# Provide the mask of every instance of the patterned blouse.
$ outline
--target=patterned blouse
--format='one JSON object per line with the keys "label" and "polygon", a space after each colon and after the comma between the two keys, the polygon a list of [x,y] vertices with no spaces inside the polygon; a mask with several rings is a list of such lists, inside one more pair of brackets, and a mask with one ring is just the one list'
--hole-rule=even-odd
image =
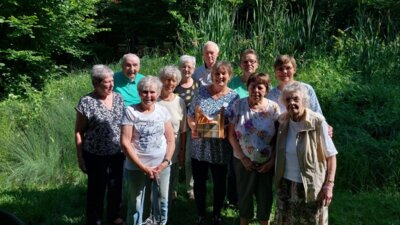
{"label": "patterned blouse", "polygon": [[120,123],[123,115],[124,107],[124,103],[120,94],[113,92],[113,98],[112,109],[110,110],[102,103],[94,93],[90,93],[82,97],[75,109],[85,117],[88,119],[88,125],[83,137],[83,151],[85,151],[97,155],[112,155],[121,153],[120,140]]}
{"label": "patterned blouse", "polygon": [[200,85],[197,81],[193,79],[193,84],[191,87],[187,88],[182,87],[181,85],[177,86],[175,90],[174,89],[174,93],[178,94],[178,96],[182,98],[185,102],[187,109],[190,107],[191,101],[195,92]]}
{"label": "patterned blouse", "polygon": [[[219,164],[227,164],[230,158],[232,149],[227,138],[222,139],[218,138],[198,138],[192,140],[192,148],[191,157],[200,161],[205,161],[210,163]],[[228,105],[224,111],[225,117],[225,125],[228,125],[228,120],[231,109],[233,102],[239,98],[238,94],[232,90],[230,92],[216,100],[212,98],[208,90],[207,86],[200,86],[196,92],[192,100],[192,103],[188,111],[188,116],[194,118],[195,116],[195,107],[199,106],[203,113],[210,116],[214,116],[221,111],[220,110],[224,105]]]}
{"label": "patterned blouse", "polygon": [[235,125],[235,133],[243,153],[252,161],[258,163],[263,163],[268,161],[271,157],[272,149],[271,140],[275,134],[275,122],[280,114],[278,104],[272,101],[267,99],[267,106],[258,112],[252,110],[249,106],[248,98],[244,98],[237,101],[233,105],[230,120],[231,124]]}

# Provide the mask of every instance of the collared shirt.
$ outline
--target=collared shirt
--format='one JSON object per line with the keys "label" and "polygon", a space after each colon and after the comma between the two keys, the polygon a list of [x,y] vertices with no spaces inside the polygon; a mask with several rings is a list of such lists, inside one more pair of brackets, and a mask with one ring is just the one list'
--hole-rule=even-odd
{"label": "collared shirt", "polygon": [[125,106],[126,107],[127,107],[131,105],[140,103],[141,101],[137,88],[137,85],[140,80],[145,76],[143,74],[137,73],[134,80],[129,79],[122,71],[121,71],[114,74],[114,91],[121,94],[124,100]]}
{"label": "collared shirt", "polygon": [[245,83],[241,80],[241,76],[234,76],[230,82],[228,83],[228,87],[230,87],[232,89],[237,93],[238,93],[240,98],[244,98],[249,96],[249,94]]}
{"label": "collared shirt", "polygon": [[206,68],[205,64],[197,68],[194,72],[192,76],[193,79],[199,82],[202,86],[206,86],[212,84],[211,73],[211,68]]}

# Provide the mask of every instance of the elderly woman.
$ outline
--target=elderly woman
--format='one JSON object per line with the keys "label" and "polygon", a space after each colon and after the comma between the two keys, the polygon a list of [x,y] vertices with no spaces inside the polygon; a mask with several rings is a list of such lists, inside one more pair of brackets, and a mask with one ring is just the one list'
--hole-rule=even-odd
{"label": "elderly woman", "polygon": [[171,122],[173,127],[175,139],[176,147],[172,159],[170,178],[169,193],[170,200],[177,197],[176,185],[177,186],[179,175],[178,154],[185,151],[186,139],[186,129],[187,125],[186,116],[186,106],[184,100],[178,96],[173,92],[179,83],[181,79],[181,73],[177,67],[172,65],[170,65],[162,68],[159,73],[159,77],[163,85],[159,99],[159,103],[167,108],[171,116]]}
{"label": "elderly woman", "polygon": [[[191,101],[196,89],[201,85],[192,78],[196,64],[196,58],[192,56],[186,55],[180,56],[179,64],[179,68],[182,74],[182,78],[179,84],[176,88],[174,92],[180,96],[185,102],[187,111],[190,108]],[[191,159],[191,147],[192,149],[191,143],[192,139],[191,138],[191,131],[189,130],[185,133],[187,134],[185,150],[180,152],[179,153],[179,163],[182,167],[184,164],[185,168],[186,188],[189,199],[194,199],[193,184],[194,183],[192,174]]]}
{"label": "elderly woman", "polygon": [[119,214],[121,200],[122,182],[124,155],[121,150],[120,141],[120,122],[123,114],[124,106],[122,97],[117,93],[113,93],[113,71],[108,67],[104,65],[94,65],[91,74],[91,78],[94,90],[81,98],[76,109],[76,118],[75,137],[78,160],[80,169],[87,174],[88,178],[87,188],[86,225],[93,225],[101,223],[103,212],[103,201],[107,189],[107,219],[114,224],[124,224]]}
{"label": "elderly woman", "polygon": [[307,88],[302,84],[298,82],[293,82],[287,85],[282,91],[281,100],[287,111],[278,118],[279,124],[276,147],[276,164],[277,204],[275,219],[277,225],[283,224],[287,225],[318,224],[318,225],[327,224],[328,220],[328,207],[332,200],[334,183],[336,168],[336,156],[337,152],[332,140],[328,134],[328,126],[323,116],[307,108],[309,101],[309,96]]}
{"label": "elderly woman", "polygon": [[272,200],[272,189],[273,167],[275,159],[275,151],[273,141],[276,132],[275,123],[280,113],[278,104],[264,97],[268,94],[270,83],[269,75],[264,73],[254,73],[247,79],[247,86],[249,97],[243,98],[235,102],[232,108],[228,133],[230,142],[233,148],[234,156],[233,163],[237,180],[237,186],[239,201],[239,205],[240,225],[249,225],[249,220],[253,218],[253,195],[257,202],[257,217],[261,225],[265,225],[269,224],[269,218],[273,201]]}
{"label": "elderly woman", "polygon": [[152,192],[151,205],[154,222],[163,225],[167,223],[168,207],[168,193],[171,161],[175,147],[175,142],[174,133],[171,121],[171,116],[167,108],[157,103],[162,88],[162,84],[158,78],[153,76],[147,76],[139,81],[138,86],[138,92],[142,102],[130,106],[126,108],[122,121],[121,136],[121,141],[122,147],[127,157],[125,165],[125,171],[127,179],[128,210],[127,215],[127,223],[130,225],[141,225],[143,221],[143,212],[145,201],[146,190],[150,185]]}
{"label": "elderly woman", "polygon": [[[227,165],[229,161],[231,152],[228,140],[223,136],[208,137],[198,132],[199,120],[197,120],[200,111],[205,115],[203,119],[208,120],[212,120],[219,124],[219,128],[223,128],[228,125],[228,120],[230,109],[233,103],[238,97],[237,93],[230,89],[227,85],[232,75],[232,65],[228,62],[220,61],[213,66],[211,74],[212,84],[208,86],[201,86],[196,92],[188,112],[188,122],[192,131],[193,145],[191,156],[194,182],[194,188],[195,200],[198,216],[195,225],[201,225],[205,223],[206,207],[206,183],[208,176],[208,169],[211,170],[213,185],[213,224],[218,225],[222,224],[221,213],[226,191],[226,183]],[[220,118],[217,122],[215,118]]]}
{"label": "elderly woman", "polygon": [[229,87],[239,94],[240,98],[244,98],[249,96],[249,94],[247,88],[247,81],[251,74],[255,73],[259,66],[258,61],[258,56],[255,50],[251,49],[246,49],[241,52],[240,57],[240,67],[242,71],[242,75],[240,76],[235,76],[229,84]]}

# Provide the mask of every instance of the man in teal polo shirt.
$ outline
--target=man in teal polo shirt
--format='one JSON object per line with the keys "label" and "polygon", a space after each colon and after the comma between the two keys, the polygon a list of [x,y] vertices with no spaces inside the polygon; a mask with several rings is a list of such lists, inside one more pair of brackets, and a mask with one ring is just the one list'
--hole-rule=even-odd
{"label": "man in teal polo shirt", "polygon": [[129,52],[122,57],[122,71],[115,73],[114,78],[114,91],[121,94],[124,100],[125,106],[127,107],[133,104],[137,104],[141,101],[139,95],[137,88],[138,82],[145,76],[139,73],[140,67],[140,60],[138,56]]}

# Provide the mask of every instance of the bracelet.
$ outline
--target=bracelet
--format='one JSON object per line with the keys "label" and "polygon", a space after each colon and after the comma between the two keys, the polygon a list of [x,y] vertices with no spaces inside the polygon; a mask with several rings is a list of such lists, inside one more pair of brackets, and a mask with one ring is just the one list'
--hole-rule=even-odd
{"label": "bracelet", "polygon": [[162,162],[163,164],[163,162],[167,162],[168,166],[171,166],[172,165],[172,161],[168,159],[164,158]]}
{"label": "bracelet", "polygon": [[329,185],[334,186],[334,181],[332,180],[327,180],[325,185]]}

